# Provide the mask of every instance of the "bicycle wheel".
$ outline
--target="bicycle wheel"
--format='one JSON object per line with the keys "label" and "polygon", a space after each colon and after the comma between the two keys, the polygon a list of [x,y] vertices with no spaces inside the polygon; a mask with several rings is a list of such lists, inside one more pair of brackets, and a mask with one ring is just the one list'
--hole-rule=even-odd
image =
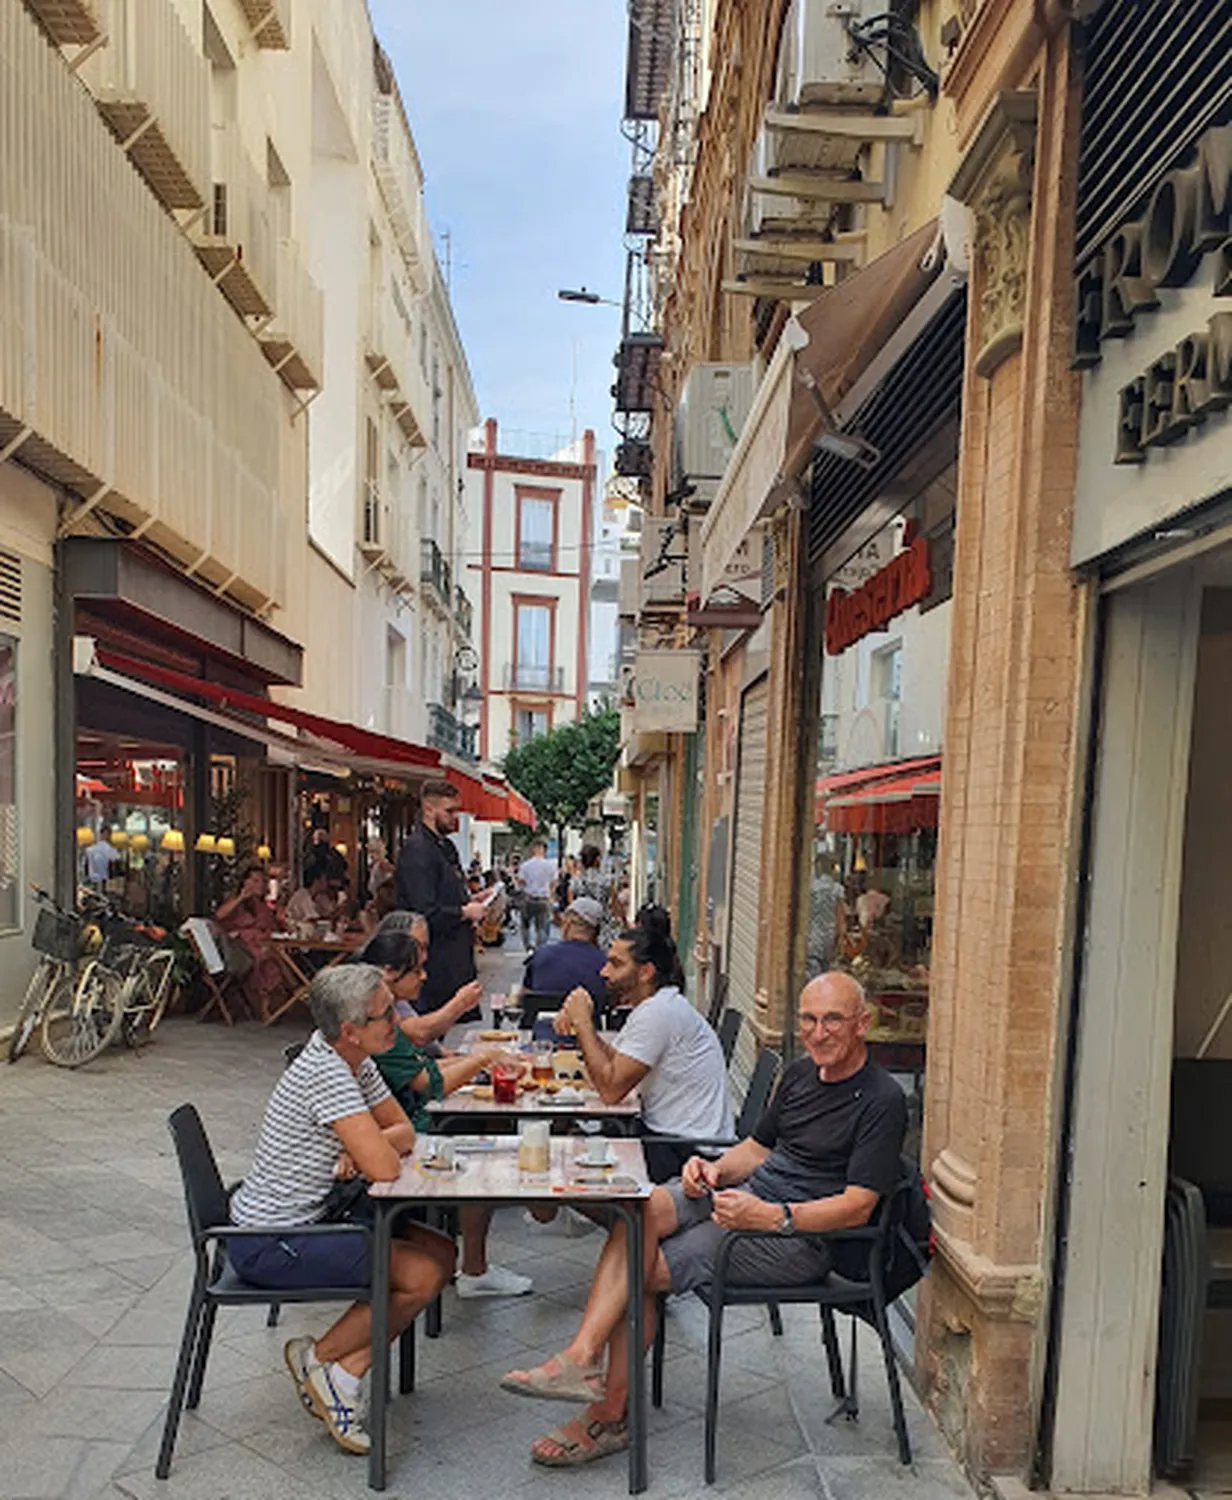
{"label": "bicycle wheel", "polygon": [[87,966],[67,1006],[51,1005],[45,1011],[40,1038],[43,1055],[55,1065],[71,1068],[81,1066],[101,1054],[117,1036],[123,1023],[124,1013],[121,984],[116,975],[99,963],[93,962]]}
{"label": "bicycle wheel", "polygon": [[163,1017],[173,990],[173,977],[174,955],[168,952],[165,958],[161,957],[150,965],[149,969],[157,972],[157,977],[153,982],[147,981],[150,991],[151,1007],[144,1021],[150,1034],[154,1032]]}
{"label": "bicycle wheel", "polygon": [[7,1059],[9,1063],[15,1062],[25,1051],[42,1018],[44,1008],[60,975],[60,966],[48,957],[43,957],[31,976],[9,1040]]}

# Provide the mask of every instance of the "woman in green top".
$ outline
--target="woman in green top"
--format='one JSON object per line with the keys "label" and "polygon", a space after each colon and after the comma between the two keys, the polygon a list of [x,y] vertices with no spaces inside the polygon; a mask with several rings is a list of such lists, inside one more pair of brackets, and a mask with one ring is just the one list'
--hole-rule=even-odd
{"label": "woman in green top", "polygon": [[[440,1099],[484,1071],[501,1052],[499,1047],[477,1048],[466,1056],[436,1058],[429,1054],[426,1045],[412,1038],[423,1020],[412,1012],[397,1016],[394,1047],[374,1057],[377,1067],[417,1131],[430,1131],[431,1123],[426,1107],[429,1102]],[[409,1008],[419,994],[426,976],[425,953],[416,937],[408,930],[388,930],[376,933],[363,950],[364,961],[379,966],[392,993],[398,1010]],[[468,993],[465,1008],[473,1003]]]}

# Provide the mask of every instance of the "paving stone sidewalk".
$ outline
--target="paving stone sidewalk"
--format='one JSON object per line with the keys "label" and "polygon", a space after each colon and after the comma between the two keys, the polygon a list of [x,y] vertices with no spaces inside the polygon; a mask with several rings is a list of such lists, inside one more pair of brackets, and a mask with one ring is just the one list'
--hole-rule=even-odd
{"label": "paving stone sidewalk", "polygon": [[[367,1493],[364,1461],[342,1453],[296,1403],[281,1357],[283,1339],[327,1325],[324,1309],[288,1308],[278,1330],[266,1330],[261,1310],[223,1309],[199,1413],[185,1415],[170,1481],[156,1481],[153,1466],[191,1275],[179,1178],[165,1121],[174,1106],[191,1099],[200,1109],[228,1180],[246,1170],[266,1098],[282,1064],[281,1048],[307,1030],[301,1019],[267,1030],[248,1024],[231,1029],[172,1018],[140,1056],[118,1051],[74,1074],[51,1068],[37,1054],[0,1069],[0,1500],[273,1500],[361,1500]],[[774,1340],[761,1310],[735,1310],[725,1345],[718,1484],[708,1490],[701,1477],[705,1330],[701,1306],[689,1298],[672,1304],[665,1407],[652,1415],[650,1497],[739,1496],[744,1500],[885,1500],[971,1500],[972,1492],[920,1405],[907,1396],[916,1463],[906,1471],[897,1462],[876,1345],[861,1349],[863,1411],[858,1425],[825,1425],[828,1391],[813,1310],[784,1308],[785,1336]],[[610,1459],[579,1475],[536,1469],[527,1456],[531,1440],[570,1412],[505,1394],[497,1387],[504,1370],[557,1350],[575,1326],[601,1237],[527,1225],[513,1211],[501,1211],[493,1228],[493,1258],[535,1277],[536,1294],[516,1301],[461,1302],[447,1292],[445,1334],[437,1341],[420,1340],[419,1388],[395,1404],[391,1424],[390,1500],[582,1495],[613,1500],[627,1492],[624,1458]],[[515,956],[487,959],[487,988],[505,988]]]}

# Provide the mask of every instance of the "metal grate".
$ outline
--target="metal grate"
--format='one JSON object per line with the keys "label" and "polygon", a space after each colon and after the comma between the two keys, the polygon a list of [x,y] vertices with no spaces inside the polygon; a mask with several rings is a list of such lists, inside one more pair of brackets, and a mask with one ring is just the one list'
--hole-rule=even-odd
{"label": "metal grate", "polygon": [[0,618],[20,624],[22,616],[22,576],[21,561],[19,557],[5,552],[0,552]]}
{"label": "metal grate", "polygon": [[1078,270],[1134,209],[1209,126],[1232,119],[1232,0],[1107,0],[1083,32],[1083,104],[1075,251]]}
{"label": "metal grate", "polygon": [[867,469],[834,454],[822,453],[813,465],[808,533],[810,563],[815,561],[889,484],[913,454],[948,420],[955,418],[961,410],[966,303],[966,291],[957,291],[846,426],[879,449],[880,459]]}

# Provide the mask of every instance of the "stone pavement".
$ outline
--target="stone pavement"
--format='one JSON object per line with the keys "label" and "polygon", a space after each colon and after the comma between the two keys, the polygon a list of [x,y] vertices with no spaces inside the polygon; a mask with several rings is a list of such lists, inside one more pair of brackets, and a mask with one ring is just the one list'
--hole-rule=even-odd
{"label": "stone pavement", "polygon": [[[326,1326],[325,1310],[287,1308],[280,1329],[266,1330],[262,1310],[223,1309],[199,1413],[185,1415],[171,1479],[160,1485],[152,1470],[191,1274],[178,1173],[165,1123],[169,1110],[189,1099],[200,1109],[228,1180],[244,1172],[284,1045],[305,1032],[302,1019],[267,1030],[169,1020],[141,1056],[117,1051],[75,1074],[51,1068],[36,1054],[0,1071],[0,1500],[273,1500],[358,1500],[367,1493],[364,1461],[342,1453],[296,1402],[280,1356],[284,1338]],[[784,1308],[785,1337],[773,1340],[761,1310],[734,1310],[725,1346],[718,1484],[710,1491],[701,1480],[705,1328],[700,1305],[688,1298],[672,1306],[664,1409],[652,1416],[650,1497],[741,1496],[743,1500],[885,1500],[970,1500],[972,1492],[914,1397],[907,1397],[916,1464],[908,1471],[898,1466],[876,1346],[861,1350],[863,1412],[858,1425],[826,1426],[828,1393],[814,1312]],[[536,1277],[536,1295],[515,1301],[460,1302],[447,1292],[444,1337],[420,1341],[419,1389],[393,1405],[389,1496],[439,1499],[496,1494],[516,1500],[579,1494],[613,1500],[627,1492],[624,1459],[609,1459],[577,1477],[535,1468],[527,1445],[571,1410],[506,1395],[497,1386],[505,1370],[556,1350],[576,1324],[600,1235],[528,1226],[504,1210],[493,1227],[494,1258]],[[517,972],[512,954],[485,957],[484,983],[501,990]]]}

